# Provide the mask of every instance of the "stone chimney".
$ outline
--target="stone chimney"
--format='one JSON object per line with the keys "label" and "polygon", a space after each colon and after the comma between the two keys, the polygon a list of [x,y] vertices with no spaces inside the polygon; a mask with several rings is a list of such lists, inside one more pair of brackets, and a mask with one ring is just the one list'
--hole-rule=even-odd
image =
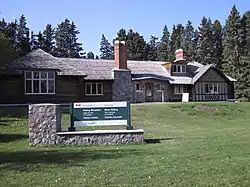
{"label": "stone chimney", "polygon": [[175,51],[175,57],[176,57],[175,61],[184,60],[186,60],[184,58],[184,54],[182,49],[179,49]]}
{"label": "stone chimney", "polygon": [[114,52],[115,62],[115,66],[112,70],[112,74],[113,82],[112,87],[113,89],[112,93],[113,101],[128,101],[132,102],[133,100],[133,86],[131,70],[127,68],[127,51],[125,41],[115,41],[114,44]]}
{"label": "stone chimney", "polygon": [[126,46],[125,41],[121,41],[117,40],[114,43],[114,52],[115,64],[115,68],[120,69],[127,69],[127,50]]}

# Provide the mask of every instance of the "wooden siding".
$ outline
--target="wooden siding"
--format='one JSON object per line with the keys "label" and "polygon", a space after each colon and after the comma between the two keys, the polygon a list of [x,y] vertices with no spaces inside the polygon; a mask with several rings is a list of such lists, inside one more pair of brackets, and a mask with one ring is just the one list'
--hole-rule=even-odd
{"label": "wooden siding", "polygon": [[[88,101],[92,102],[97,101],[101,102],[104,101],[112,101],[112,85],[113,81],[111,80],[102,80],[90,81],[85,80],[85,83],[102,83],[103,85],[103,95],[99,96],[89,96],[85,95],[85,92],[82,93],[81,95],[82,101]],[[85,84],[83,89],[84,90],[85,90]]]}
{"label": "wooden siding", "polygon": [[112,101],[112,81],[94,81],[103,83],[104,93],[102,96],[85,96],[85,86],[84,81],[85,83],[84,77],[74,76],[56,76],[56,81],[55,85],[56,93],[49,95],[25,95],[24,88],[24,76],[3,76],[0,80],[0,90],[4,90],[0,94],[0,103],[10,103],[8,104],[15,103],[67,103],[79,101]]}
{"label": "wooden siding", "polygon": [[205,73],[203,75],[197,82],[206,82],[213,83],[220,82],[218,83],[222,82],[226,83],[227,82],[223,76],[218,73],[215,69],[212,68],[210,69]]}
{"label": "wooden siding", "polygon": [[[170,85],[169,90],[169,95],[168,93],[169,97],[169,101],[182,101],[182,94],[175,94],[174,91],[174,86],[176,85]],[[184,85],[182,86],[186,87],[187,94],[188,92],[189,94],[189,100],[192,101],[193,97],[192,99],[193,85]],[[185,92],[185,87],[184,90]]]}
{"label": "wooden siding", "polygon": [[235,93],[234,86],[234,82],[232,82],[228,84],[228,99],[235,99]]}
{"label": "wooden siding", "polygon": [[24,80],[23,76],[11,76],[5,75],[0,77],[0,103],[23,103],[25,102],[24,93]]}
{"label": "wooden siding", "polygon": [[[196,101],[213,101],[211,100],[219,101],[228,99],[228,83],[226,79],[222,76],[214,69],[209,69],[195,84],[193,92],[193,99]],[[206,94],[204,88],[204,84],[218,84],[218,93],[210,94]]]}

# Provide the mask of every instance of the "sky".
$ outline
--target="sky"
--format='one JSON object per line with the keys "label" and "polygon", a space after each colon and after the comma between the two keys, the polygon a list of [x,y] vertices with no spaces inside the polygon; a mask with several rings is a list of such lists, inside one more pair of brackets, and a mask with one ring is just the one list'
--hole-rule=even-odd
{"label": "sky", "polygon": [[174,24],[178,24],[179,23],[185,25],[189,19],[195,28],[199,25],[203,16],[210,17],[212,21],[217,19],[224,25],[234,3],[241,14],[250,9],[250,0],[209,0],[205,1],[197,0],[155,0],[151,1],[141,0],[70,0],[44,0],[40,1],[36,0],[0,0],[0,18],[4,18],[8,22],[18,18],[23,14],[26,18],[28,28],[36,33],[43,30],[48,23],[55,27],[60,23],[67,18],[75,23],[80,33],[78,36],[79,40],[83,45],[84,51],[87,52],[91,51],[98,55],[102,33],[111,43],[116,36],[117,32],[122,28],[127,29],[132,29],[142,34],[147,42],[152,34],[160,38],[165,24],[171,30]]}

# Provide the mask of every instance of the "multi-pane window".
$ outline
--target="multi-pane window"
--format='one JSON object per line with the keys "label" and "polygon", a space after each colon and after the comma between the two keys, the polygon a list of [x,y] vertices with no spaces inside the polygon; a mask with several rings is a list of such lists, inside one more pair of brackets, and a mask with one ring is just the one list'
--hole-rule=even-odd
{"label": "multi-pane window", "polygon": [[219,85],[217,84],[210,83],[208,84],[204,84],[204,93],[209,94],[215,94],[219,93]]}
{"label": "multi-pane window", "polygon": [[26,71],[25,74],[25,93],[28,94],[54,94],[55,92],[55,72],[51,71]]}
{"label": "multi-pane window", "polygon": [[186,65],[174,65],[173,68],[173,72],[178,73],[185,73],[186,71]]}
{"label": "multi-pane window", "polygon": [[103,84],[101,83],[85,83],[85,94],[88,95],[103,95]]}
{"label": "multi-pane window", "polygon": [[162,84],[158,83],[157,85],[156,83],[156,90],[158,91],[162,90]]}
{"label": "multi-pane window", "polygon": [[137,91],[142,91],[142,84],[141,83],[137,83],[135,84],[136,90]]}
{"label": "multi-pane window", "polygon": [[184,85],[174,85],[174,93],[176,94],[180,94],[188,92],[187,91],[187,87]]}

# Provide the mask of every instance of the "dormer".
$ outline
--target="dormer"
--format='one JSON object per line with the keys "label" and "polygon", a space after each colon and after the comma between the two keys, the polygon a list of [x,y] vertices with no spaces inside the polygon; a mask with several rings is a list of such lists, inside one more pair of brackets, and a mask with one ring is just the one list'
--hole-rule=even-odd
{"label": "dormer", "polygon": [[171,63],[171,75],[176,76],[183,76],[187,74],[187,62],[185,58],[184,60],[184,54],[182,49],[179,49],[175,51],[175,57],[176,57],[174,61],[174,62]]}

